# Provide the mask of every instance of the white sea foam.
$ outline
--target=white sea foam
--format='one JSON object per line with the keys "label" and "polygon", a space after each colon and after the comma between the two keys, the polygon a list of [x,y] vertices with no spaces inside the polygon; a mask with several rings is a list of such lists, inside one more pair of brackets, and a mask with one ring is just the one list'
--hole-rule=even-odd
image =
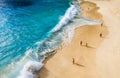
{"label": "white sea foam", "polygon": [[24,66],[24,67],[20,73],[20,75],[16,78],[37,78],[36,74],[34,73],[37,71],[41,69],[43,65],[41,62],[31,61],[27,62]]}
{"label": "white sea foam", "polygon": [[52,32],[53,32],[57,31],[65,25],[67,24],[74,19],[74,18],[79,12],[79,8],[74,5],[71,5],[70,9],[69,7],[65,14],[60,21],[55,27],[56,28],[53,28]]}
{"label": "white sea foam", "polygon": [[45,59],[45,57],[44,57],[38,61],[39,60],[33,59],[37,57],[33,55],[34,56],[31,55],[33,50],[32,49],[28,49],[26,52],[25,56],[19,61],[17,62],[13,62],[9,65],[8,66],[8,67],[1,72],[0,73],[0,78],[37,78],[36,74],[34,73],[39,70],[40,70],[43,65],[43,63],[42,63]]}

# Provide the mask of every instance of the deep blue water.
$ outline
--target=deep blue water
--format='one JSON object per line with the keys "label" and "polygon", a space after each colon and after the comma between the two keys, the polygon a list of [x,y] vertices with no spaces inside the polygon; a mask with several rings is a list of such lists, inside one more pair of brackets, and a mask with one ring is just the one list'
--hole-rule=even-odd
{"label": "deep blue water", "polygon": [[[13,62],[19,61],[25,54],[26,51],[31,48],[35,47],[34,44],[39,41],[39,42],[47,38],[48,33],[59,21],[60,20],[59,17],[64,15],[66,10],[69,6],[69,1],[71,0],[34,0],[30,3],[16,2],[8,0],[8,3],[7,1],[3,2],[0,2],[0,69],[6,68],[7,66]],[[35,1],[37,2],[34,2]]]}

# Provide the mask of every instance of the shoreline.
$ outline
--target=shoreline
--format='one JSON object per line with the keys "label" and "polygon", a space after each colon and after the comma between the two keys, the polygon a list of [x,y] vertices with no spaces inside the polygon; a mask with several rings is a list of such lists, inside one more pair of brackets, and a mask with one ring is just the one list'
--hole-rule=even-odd
{"label": "shoreline", "polygon": [[[99,33],[102,32],[104,32],[104,37],[106,37],[108,33],[107,28],[106,26],[102,26],[105,28],[101,29],[101,23],[100,25],[96,24],[98,25],[84,25],[83,27],[79,27],[75,29],[75,34],[73,39],[71,43],[60,51],[59,51],[51,56],[49,56],[46,60],[45,58],[44,64],[45,64],[38,73],[38,78],[47,78],[47,73],[50,73],[50,77],[49,75],[48,78],[58,78],[60,77],[56,76],[55,72],[57,72],[57,74],[62,75],[63,73],[62,74],[63,69],[61,68],[61,69],[58,67],[61,67],[59,64],[63,63],[61,61],[61,59],[65,61],[66,62],[68,63],[66,64],[70,64],[71,67],[71,63],[69,63],[71,61],[72,63],[72,58],[73,58],[76,59],[74,60],[78,62],[78,66],[79,65],[81,65],[83,66],[84,68],[84,64],[85,63],[81,64],[81,61],[80,64],[78,61],[82,58],[82,59],[87,57],[85,56],[88,50],[91,50],[89,51],[94,52],[94,53],[89,54],[92,55],[93,55],[94,59],[95,57],[95,47],[96,49],[104,39],[102,38],[98,39],[100,40],[95,40],[95,37],[94,36],[99,37]],[[98,11],[99,7],[94,3],[85,1],[83,0],[83,2],[81,4],[81,9],[83,9],[82,12],[82,16],[83,16],[89,19],[99,21],[104,21],[102,20],[102,16]],[[68,54],[64,52],[68,51],[66,52],[70,51],[74,51],[75,50],[77,55],[78,53],[79,55],[78,50],[78,44],[80,44],[76,41],[78,41],[78,36],[82,37],[79,39],[84,40],[89,42],[94,42],[89,44],[91,45],[88,45],[89,48],[87,49],[84,48],[86,47],[82,47],[82,50],[87,50],[83,52],[86,52],[84,53],[81,52],[81,55],[82,53],[84,57],[75,56],[75,58],[74,58],[72,54],[74,53],[72,53],[69,55],[66,55]],[[94,63],[92,64],[88,64],[88,67],[86,68],[91,68],[91,65],[94,65]],[[72,48],[73,46],[74,44],[77,48],[77,50],[76,50]],[[72,77],[65,75],[67,77],[63,77],[65,78],[70,77],[68,78],[72,78]],[[64,55],[63,58],[65,59],[60,58],[60,56],[61,58],[63,54]],[[57,69],[58,68],[60,69],[56,71],[53,71]],[[83,42],[83,45],[87,44],[85,43],[84,42],[84,41]],[[94,30],[96,30],[97,28],[97,31],[92,32]],[[92,7],[88,9],[89,6]],[[91,59],[91,60],[93,59],[90,55]],[[88,59],[85,60],[88,61],[90,63]],[[92,31],[90,32],[86,32],[88,31]],[[67,73],[67,70],[65,67],[66,71]],[[89,37],[91,38],[89,39],[88,39]],[[87,55],[88,57],[90,56],[88,55]],[[55,65],[57,67],[54,67]],[[95,14],[96,16],[93,15]],[[92,37],[91,37],[89,36],[93,36]],[[63,66],[64,68],[64,63]],[[74,69],[73,65],[72,66]],[[65,69],[64,72],[65,74]],[[59,76],[62,77],[64,76]],[[87,6],[87,10],[86,8]],[[52,65],[53,67],[51,67]],[[84,69],[83,67],[82,69]],[[78,78],[77,76],[76,78]],[[94,34],[95,33],[97,34]],[[94,44],[95,43],[97,44]],[[58,63],[55,63],[56,62]]]}
{"label": "shoreline", "polygon": [[[81,27],[80,27],[75,30],[75,34],[74,38],[70,44],[62,50],[51,57],[47,59],[44,66],[38,73],[39,78],[119,78],[120,76],[119,72],[120,68],[120,45],[119,47],[120,41],[120,35],[119,37],[120,31],[119,32],[120,26],[120,21],[119,23],[120,17],[120,9],[117,7],[120,7],[119,2],[120,4],[120,1],[118,0],[81,0],[83,1],[82,8],[83,16],[88,18],[101,20],[105,23],[96,26],[96,25],[89,27],[88,25]],[[82,42],[83,46],[81,46],[81,41],[84,41]],[[87,48],[86,45],[86,41],[87,42]],[[90,47],[88,47],[89,44]],[[102,29],[101,26],[101,25],[102,25]],[[101,34],[102,31],[102,36]],[[74,57],[74,61],[73,59]],[[76,64],[77,62],[77,66]]]}

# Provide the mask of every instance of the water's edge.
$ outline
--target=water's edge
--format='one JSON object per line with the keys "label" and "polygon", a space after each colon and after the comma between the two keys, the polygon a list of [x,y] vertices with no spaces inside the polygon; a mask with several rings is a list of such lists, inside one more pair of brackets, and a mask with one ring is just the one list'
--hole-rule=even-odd
{"label": "water's edge", "polygon": [[[72,4],[75,6],[77,6],[78,11],[77,16],[75,13],[75,17],[74,15],[71,19],[70,17],[70,21],[71,21],[72,18],[72,24],[71,22],[69,24],[68,20],[67,23],[63,23],[66,25],[58,25],[60,24],[64,21],[67,19],[65,19],[63,18],[55,27],[52,31],[55,32],[60,31],[58,30],[63,29],[64,31],[64,28],[66,32],[64,36],[65,36],[63,40],[64,41],[60,43],[62,44],[60,45],[54,50],[50,52],[43,54],[46,56],[42,62],[44,65],[44,63],[46,60],[46,59],[55,54],[58,52],[59,52],[63,49],[68,45],[69,45],[69,44],[72,40],[74,38],[75,30],[76,29],[81,26],[88,25],[92,25],[99,24],[103,23],[100,21],[96,21],[85,18],[81,16],[82,14],[81,15],[80,2],[81,4],[80,0],[76,0],[78,1],[74,1],[76,2]],[[67,17],[66,13],[64,16],[65,17]],[[35,73],[38,74],[39,74],[39,72]],[[68,11],[70,9],[69,7]],[[64,26],[63,27],[63,28],[60,27]],[[66,12],[67,14],[67,11]],[[67,27],[64,27],[65,26]]]}

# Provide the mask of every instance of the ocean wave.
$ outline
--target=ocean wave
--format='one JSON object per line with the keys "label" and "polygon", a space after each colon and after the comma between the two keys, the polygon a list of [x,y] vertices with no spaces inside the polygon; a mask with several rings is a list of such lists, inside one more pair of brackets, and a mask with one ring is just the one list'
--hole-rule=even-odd
{"label": "ocean wave", "polygon": [[74,19],[74,18],[79,12],[79,8],[74,5],[71,5],[70,8],[69,7],[65,14],[61,19],[59,23],[54,27],[56,28],[53,28],[52,32],[56,32],[57,31],[61,29],[59,28],[61,28],[67,24]]}
{"label": "ocean wave", "polygon": [[29,61],[29,63],[28,61],[26,65],[25,63],[23,70],[20,72],[20,76],[16,77],[19,78],[37,78],[36,73],[36,71],[40,70],[42,68],[43,64],[40,62],[33,61]]}

